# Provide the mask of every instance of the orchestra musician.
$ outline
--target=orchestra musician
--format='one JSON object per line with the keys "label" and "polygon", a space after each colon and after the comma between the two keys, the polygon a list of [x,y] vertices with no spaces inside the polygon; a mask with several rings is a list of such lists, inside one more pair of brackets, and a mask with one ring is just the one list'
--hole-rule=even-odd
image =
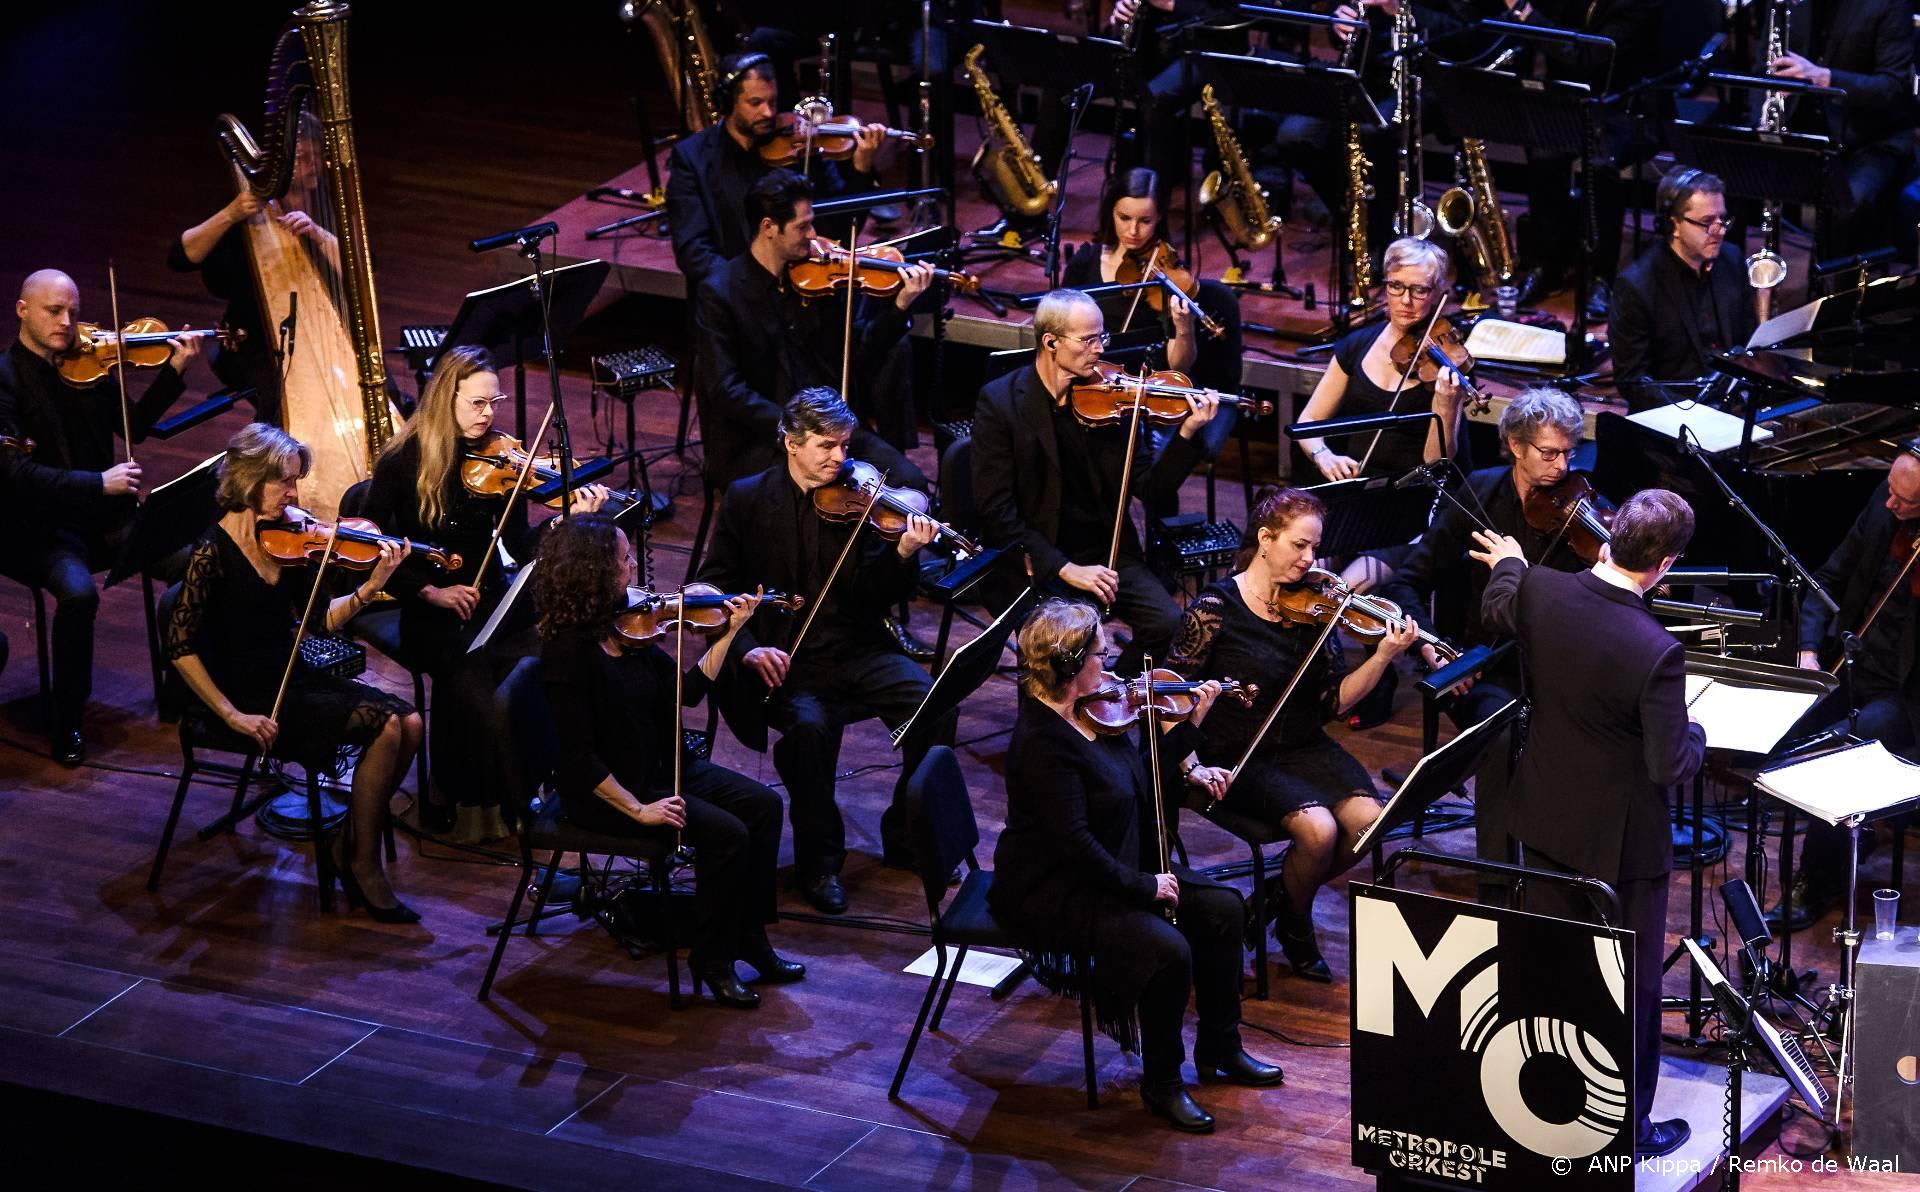
{"label": "orchestra musician", "polygon": [[[882,624],[884,612],[910,595],[919,577],[914,555],[936,536],[934,522],[912,515],[897,543],[848,522],[824,520],[815,510],[813,491],[841,480],[858,424],[851,409],[829,388],[802,389],[787,402],[779,426],[784,457],[762,472],[736,481],[724,495],[711,546],[697,579],[727,592],[778,590],[805,598],[811,620],[777,621],[766,608],[736,637],[721,680],[721,709],[737,738],[751,748],[765,750],[768,726],[781,734],[773,749],[774,764],[788,792],[797,884],[811,905],[824,914],[842,914],[849,904],[840,879],[846,856],[845,826],[836,798],[836,766],[843,727],[876,717],[892,728],[905,723],[923,702],[932,682]],[[883,818],[883,846],[889,862],[913,855],[908,839],[889,833],[896,817]],[[905,757],[894,795],[896,804],[925,747]],[[950,711],[926,737],[929,745],[950,737],[954,720]],[[862,535],[836,575],[835,566],[857,529]],[[803,622],[808,636],[795,641]]]}
{"label": "orchestra musician", "polygon": [[[1164,242],[1165,187],[1155,170],[1141,167],[1114,172],[1104,183],[1099,205],[1099,223],[1093,240],[1080,247],[1065,263],[1061,282],[1066,289],[1082,289],[1117,282],[1132,261],[1130,276],[1137,276],[1142,265]],[[1225,391],[1237,391],[1241,381],[1242,345],[1239,300],[1233,290],[1215,280],[1198,280],[1195,302],[1224,329],[1218,337],[1198,333],[1194,307],[1183,301],[1165,300],[1155,312],[1143,296],[1133,311],[1133,323],[1156,318],[1168,338],[1150,365],[1186,373],[1198,386]],[[1208,424],[1202,440],[1207,459],[1216,456],[1237,422],[1237,409],[1223,409]],[[1132,307],[1132,297],[1118,300]]]}
{"label": "orchestra musician", "polygon": [[[165,631],[167,657],[208,714],[267,755],[337,772],[352,760],[353,778],[346,824],[330,843],[334,869],[352,907],[364,907],[377,922],[416,923],[420,916],[396,897],[381,862],[380,848],[387,809],[423,732],[419,716],[405,701],[363,683],[294,666],[275,714],[281,678],[291,664],[295,629],[319,575],[317,564],[295,575],[263,549],[258,538],[265,523],[280,521],[298,500],[298,486],[313,462],[308,448],[277,428],[254,422],[232,436],[219,469],[220,519],[195,548]],[[381,591],[412,548],[386,541],[369,573],[345,594],[318,603],[310,632],[337,632]]]}
{"label": "orchestra musician", "polygon": [[[1813,598],[1803,602],[1799,626],[1797,663],[1812,670],[1839,656],[1834,639],[1843,632],[1858,637],[1851,674],[1786,734],[1792,740],[1827,727],[1882,742],[1887,749],[1911,760],[1920,757],[1920,667],[1916,667],[1916,595],[1912,577],[1920,574],[1918,565],[1903,582],[1896,582],[1920,535],[1920,440],[1907,444],[1841,541],[1814,576],[1841,606],[1836,616]],[[1846,830],[1815,821],[1809,827],[1792,889],[1790,930],[1797,930],[1822,917],[1845,894],[1850,839]],[[1868,614],[1884,592],[1890,594],[1870,623]],[[1776,931],[1781,922],[1780,906],[1767,912]]]}
{"label": "orchestra musician", "polygon": [[[802,979],[806,969],[775,954],[765,927],[777,920],[776,875],[781,827],[779,795],[746,776],[691,756],[682,757],[682,788],[675,792],[673,749],[684,749],[674,713],[673,633],[660,645],[627,642],[614,626],[638,573],[631,541],[604,513],[568,517],[543,534],[533,584],[539,615],[542,678],[559,738],[558,784],[564,817],[588,832],[612,836],[657,837],[678,832],[693,851],[695,909],[689,968],[720,1005],[757,1008],[760,996],[740,981],[734,963],[744,959],[761,982],[784,983]],[[759,601],[750,593],[726,602],[727,626],[722,635],[685,642],[690,665],[682,687],[685,701],[696,704]]]}
{"label": "orchestra musician", "polygon": [[199,353],[199,340],[187,336],[171,340],[171,354],[124,416],[118,379],[110,377],[87,389],[67,383],[57,366],[77,345],[81,295],[71,277],[55,269],[42,269],[24,279],[15,308],[21,324],[15,341],[0,360],[0,433],[34,441],[32,453],[0,451],[0,492],[6,499],[7,516],[0,520],[0,574],[47,591],[56,601],[51,630],[53,717],[49,727],[55,759],[74,766],[84,758],[83,717],[92,692],[95,623],[100,597],[92,572],[111,566],[131,527],[142,480],[142,468],[130,458],[116,463],[115,435],[124,433],[123,418],[137,444],[185,391],[182,375]]}
{"label": "orchestra musician", "polygon": [[[1676,167],[1659,181],[1654,208],[1668,224],[1664,242],[1651,248],[1621,274],[1615,289],[1613,319],[1609,327],[1617,383],[1633,410],[1664,404],[1671,398],[1656,382],[1699,379],[1716,371],[1715,353],[1744,345],[1756,326],[1755,291],[1749,286],[1739,250],[1725,239],[1729,224],[1723,184],[1715,175],[1689,167]],[[1688,390],[1673,396],[1691,398],[1697,394]]]}
{"label": "orchestra musician", "polygon": [[[1518,541],[1528,562],[1538,568],[1571,571],[1587,567],[1566,540],[1530,525],[1525,512],[1528,494],[1559,484],[1571,471],[1570,457],[1583,429],[1583,414],[1578,402],[1557,390],[1537,387],[1517,394],[1502,413],[1498,431],[1511,462],[1470,472],[1452,500],[1442,499],[1434,522],[1378,594],[1413,615],[1435,612],[1430,622],[1444,638],[1462,649],[1499,643],[1508,633],[1484,616],[1482,599],[1488,572],[1470,561],[1471,533],[1479,524]],[[1506,814],[1507,748],[1496,742],[1475,781],[1476,854],[1484,860],[1511,861]],[[1464,727],[1481,722],[1523,692],[1519,659],[1511,657],[1487,670],[1465,690],[1452,693],[1445,710],[1456,725]],[[1429,668],[1440,663],[1431,646],[1421,646],[1421,656]]]}
{"label": "orchestra musician", "polygon": [[[1576,575],[1532,565],[1515,538],[1476,530],[1474,558],[1493,567],[1484,589],[1482,616],[1489,625],[1518,639],[1525,660],[1531,704],[1527,746],[1520,759],[1511,794],[1511,824],[1529,866],[1601,879],[1620,895],[1621,927],[1635,933],[1634,1029],[1636,1154],[1643,1158],[1671,1153],[1691,1136],[1686,1120],[1652,1121],[1650,1114],[1659,1073],[1662,968],[1666,951],[1668,887],[1672,863],[1671,788],[1698,773],[1704,759],[1705,731],[1686,712],[1685,648],[1643,604],[1693,536],[1694,516],[1684,499],[1667,490],[1647,489],[1621,503],[1596,565]],[[1590,899],[1566,885],[1530,882],[1528,910],[1577,919],[1591,918]]]}
{"label": "orchestra musician", "polygon": [[[1321,627],[1290,620],[1279,607],[1285,591],[1301,585],[1314,565],[1326,507],[1307,490],[1284,488],[1266,492],[1249,513],[1249,537],[1232,576],[1211,583],[1187,608],[1168,665],[1190,679],[1227,678],[1257,684],[1262,696],[1250,707],[1217,700],[1207,718],[1201,743],[1179,764],[1189,786],[1206,797],[1205,814],[1223,811],[1257,820],[1292,841],[1279,872],[1269,878],[1263,894],[1264,916],[1276,920],[1276,935],[1294,975],[1313,981],[1330,982],[1331,971],[1319,952],[1312,919],[1313,899],[1319,888],[1358,859],[1352,842],[1381,813],[1376,790],[1364,766],[1324,731],[1324,722],[1356,705],[1417,638],[1417,625],[1410,617],[1399,630],[1390,629],[1360,666],[1346,670],[1337,631],[1309,661]],[[1227,778],[1303,662],[1307,665],[1297,690],[1230,787]]]}
{"label": "orchestra musician", "polygon": [[[1093,1015],[1103,1030],[1142,1060],[1141,1096],[1147,1108],[1184,1132],[1210,1133],[1215,1121],[1191,1096],[1182,1078],[1184,1014],[1190,995],[1196,1003],[1198,1026],[1193,1056],[1198,1073],[1252,1086],[1278,1085],[1284,1073],[1246,1053],[1239,1036],[1243,906],[1238,893],[1180,865],[1162,862],[1156,846],[1156,811],[1149,774],[1130,735],[1097,735],[1075,709],[1077,700],[1102,686],[1106,637],[1098,611],[1086,603],[1049,598],[1034,611],[1020,630],[1021,695],[1006,760],[1007,818],[994,852],[994,882],[987,898],[994,917],[1014,935],[1038,980],[1055,992],[1093,998]],[[1217,683],[1200,687],[1191,721],[1203,722],[1218,693]],[[1177,724],[1166,732],[1166,746],[1184,755],[1191,729]],[[1075,962],[1084,956],[1093,961],[1088,990]]]}
{"label": "orchestra musician", "polygon": [[782,407],[796,393],[811,388],[840,386],[844,350],[853,356],[845,372],[855,392],[846,400],[859,417],[850,453],[879,467],[895,483],[925,490],[928,480],[899,448],[912,445],[917,431],[903,344],[908,328],[907,310],[931,283],[932,269],[923,264],[905,268],[897,294],[890,299],[858,297],[849,336],[844,293],[807,303],[793,291],[787,267],[808,260],[815,251],[811,184],[792,171],[776,170],[761,177],[746,194],[741,226],[752,233],[748,249],[720,267],[699,288],[694,315],[700,339],[696,385],[709,484],[717,486],[760,473],[781,460],[778,438]]}
{"label": "orchestra musician", "polygon": [[[388,587],[401,606],[400,645],[403,665],[427,672],[433,684],[429,745],[433,790],[420,792],[421,826],[465,840],[496,839],[505,835],[498,751],[506,735],[491,723],[499,667],[509,660],[489,650],[469,651],[468,646],[512,576],[497,557],[484,567],[485,590],[473,586],[506,508],[506,497],[470,492],[460,476],[465,454],[491,432],[496,406],[506,399],[486,349],[465,345],[443,353],[411,419],[388,441],[375,465],[363,513],[390,534],[435,543],[461,556],[461,567],[449,573],[420,565],[403,568]],[[533,556],[525,495],[514,500],[499,541],[515,561]],[[574,512],[595,512],[608,498],[604,487],[589,484],[574,493]]]}
{"label": "orchestra musician", "polygon": [[975,505],[983,530],[992,544],[1022,548],[1035,581],[1065,595],[1075,591],[1090,595],[1126,622],[1134,635],[1119,660],[1121,669],[1132,674],[1144,653],[1162,658],[1180,617],[1164,583],[1147,563],[1130,515],[1122,518],[1118,555],[1110,559],[1116,511],[1136,496],[1149,508],[1168,506],[1203,454],[1199,436],[1218,408],[1211,392],[1196,389],[1189,399],[1193,411],[1155,451],[1145,430],[1136,437],[1129,491],[1120,490],[1129,436],[1125,426],[1090,428],[1077,421],[1069,400],[1073,384],[1094,379],[1108,336],[1100,306],[1080,291],[1061,289],[1046,294],[1035,311],[1036,354],[1032,363],[983,385],[975,407],[972,460]]}

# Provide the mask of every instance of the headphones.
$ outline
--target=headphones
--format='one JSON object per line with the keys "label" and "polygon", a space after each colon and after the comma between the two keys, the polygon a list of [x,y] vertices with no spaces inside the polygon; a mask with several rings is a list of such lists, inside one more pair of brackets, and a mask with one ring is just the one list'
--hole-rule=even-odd
{"label": "headphones", "polygon": [[742,79],[758,67],[770,63],[770,57],[763,53],[749,53],[740,58],[736,65],[716,80],[712,97],[714,106],[724,118],[731,109],[735,96],[735,89]]}
{"label": "headphones", "polygon": [[1063,687],[1075,678],[1084,666],[1089,652],[1098,633],[1098,622],[1092,632],[1083,634],[1077,644],[1070,645],[1064,641],[1056,645],[1046,660],[1047,686],[1055,688]]}
{"label": "headphones", "polygon": [[1665,215],[1669,220],[1668,235],[1672,234],[1682,213],[1692,196],[1695,184],[1706,174],[1699,168],[1687,167],[1663,178],[1660,186],[1669,193]]}

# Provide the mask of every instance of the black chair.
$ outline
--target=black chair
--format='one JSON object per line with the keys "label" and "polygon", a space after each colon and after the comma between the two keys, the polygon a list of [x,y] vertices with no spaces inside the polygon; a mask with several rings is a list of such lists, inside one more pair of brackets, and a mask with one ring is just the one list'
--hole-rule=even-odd
{"label": "black chair", "polygon": [[[147,889],[156,892],[187,794],[196,772],[213,767],[198,756],[202,751],[238,754],[242,759],[229,813],[199,829],[198,838],[203,841],[233,828],[279,792],[270,786],[249,802],[245,796],[261,757],[255,742],[236,733],[212,717],[203,704],[189,692],[177,691],[170,666],[162,681],[161,699],[179,708],[177,729],[182,758],[182,771],[149,874]],[[324,834],[315,832],[313,844],[321,910],[333,910],[333,866]],[[324,822],[320,767],[306,763],[305,787],[310,821],[316,825]],[[169,587],[159,599],[158,608],[163,624],[180,596],[179,584]]]}
{"label": "black chair", "polygon": [[[958,616],[985,630],[988,622],[966,611],[965,604],[983,608],[996,616],[1012,593],[1003,593],[1004,584],[983,583],[996,569],[1005,552],[1002,548],[984,548],[981,554],[959,562],[944,560],[924,570],[918,588],[921,597],[942,607],[942,617],[935,648],[935,674],[945,665],[953,620]],[[958,438],[942,451],[939,471],[940,517],[957,529],[977,538],[974,532],[977,521],[972,492],[971,438]]]}
{"label": "black chair", "polygon": [[36,584],[29,584],[29,589],[33,603],[40,704],[45,728],[50,736],[55,730],[56,719],[52,691],[48,617],[44,589]]}
{"label": "black chair", "polygon": [[[414,706],[424,725],[429,715],[426,674],[405,657],[401,644],[401,609],[396,601],[378,601],[353,617],[345,627],[347,633],[360,640],[408,671],[412,681]],[[370,494],[371,480],[362,480],[350,486],[343,493],[338,506],[341,518],[362,516]],[[427,735],[423,730],[416,760],[418,799],[424,801],[428,796],[430,775]],[[387,859],[394,860],[390,838]]]}
{"label": "black chair", "polygon": [[[1269,998],[1269,950],[1264,901],[1267,872],[1266,846],[1288,839],[1284,833],[1277,833],[1263,820],[1237,813],[1223,804],[1203,818],[1248,846],[1251,853],[1252,892],[1248,900],[1250,912],[1262,926],[1255,947],[1255,994],[1261,1001]],[[1184,842],[1178,842],[1181,863],[1187,864]],[[1189,802],[1188,807],[1198,813],[1200,809]]]}
{"label": "black chair", "polygon": [[[499,936],[477,998],[487,1001],[511,933],[523,923],[518,916],[529,888],[534,892],[534,908],[524,922],[527,936],[535,936],[561,861],[567,853],[578,853],[582,894],[605,895],[605,880],[596,878],[590,856],[645,860],[660,915],[669,975],[670,1003],[675,1010],[683,1008],[669,875],[673,843],[667,838],[598,835],[574,826],[562,817],[559,798],[544,791],[556,765],[557,735],[541,683],[539,659],[526,657],[517,664],[495,692],[507,724],[511,724],[508,765],[521,854],[521,872],[505,920],[490,930]],[[551,853],[542,871],[534,855],[542,850]]]}
{"label": "black chair", "polygon": [[[889,1091],[890,1098],[898,1099],[910,1061],[931,1016],[931,1029],[938,1030],[969,948],[976,947],[1015,948],[1017,942],[990,914],[987,902],[993,874],[980,868],[974,853],[980,838],[967,788],[954,751],[946,746],[934,746],[911,778],[906,794],[910,806],[917,806],[920,833],[916,851],[919,875],[926,895],[937,965]],[[1088,1108],[1099,1107],[1094,1055],[1091,984],[1079,991]],[[951,874],[964,859],[969,871],[957,892],[942,910]],[[957,947],[950,971],[947,966],[947,947]],[[1083,974],[1090,970],[1084,960],[1075,967]]]}

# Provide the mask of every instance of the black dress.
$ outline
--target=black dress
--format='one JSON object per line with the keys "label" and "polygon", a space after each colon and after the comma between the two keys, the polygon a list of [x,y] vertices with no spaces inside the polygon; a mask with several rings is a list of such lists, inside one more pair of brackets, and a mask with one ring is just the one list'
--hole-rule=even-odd
{"label": "black dress", "polygon": [[[166,628],[168,659],[196,655],[222,693],[242,712],[269,714],[294,642],[294,629],[304,611],[316,569],[283,570],[279,582],[267,582],[222,526],[216,525],[193,550],[179,597]],[[271,755],[339,772],[348,760],[376,738],[393,715],[407,715],[414,709],[401,699],[362,683],[295,667],[277,719],[279,730]],[[324,595],[313,603],[316,622],[324,617]]]}
{"label": "black dress", "polygon": [[[1319,634],[1318,627],[1280,624],[1252,612],[1232,576],[1209,584],[1187,609],[1169,664],[1190,679],[1227,678],[1258,685],[1261,693],[1250,709],[1231,699],[1218,699],[1206,717],[1197,754],[1205,765],[1230,767],[1236,764]],[[1337,713],[1339,685],[1345,671],[1337,632],[1309,665],[1297,689],[1219,807],[1258,818],[1277,827],[1285,816],[1309,806],[1332,806],[1353,796],[1377,797],[1365,767],[1325,732],[1324,723]]]}
{"label": "black dress", "polygon": [[[1217,338],[1196,326],[1198,356],[1188,372],[1197,385],[1231,393],[1240,391],[1242,379],[1243,333],[1239,297],[1233,289],[1209,278],[1199,281],[1196,303],[1224,329]],[[1074,253],[1063,268],[1062,286],[1079,289],[1107,284],[1102,273],[1103,246],[1090,241]],[[1208,439],[1209,455],[1216,454],[1233,424],[1232,411],[1222,413],[1202,432]],[[1169,341],[1175,329],[1163,303],[1159,311],[1151,309],[1143,298],[1132,323],[1137,330],[1145,319],[1156,320]],[[1116,304],[1122,312],[1131,302],[1130,294],[1107,300],[1106,307]],[[1154,368],[1166,367],[1164,348],[1155,353]],[[1117,322],[1108,327],[1117,332]]]}
{"label": "black dress", "polygon": [[[1333,355],[1348,377],[1348,386],[1335,412],[1340,418],[1390,412],[1420,414],[1432,411],[1435,386],[1410,380],[1395,403],[1392,393],[1376,384],[1366,373],[1361,363],[1379,336],[1391,332],[1389,326],[1368,326],[1350,333],[1337,342]],[[1367,475],[1398,476],[1423,463],[1428,432],[1426,422],[1379,431],[1379,442],[1366,466]],[[1358,461],[1365,459],[1375,432],[1327,437],[1327,448]],[[1464,469],[1468,467],[1451,428],[1446,428],[1447,444]]]}

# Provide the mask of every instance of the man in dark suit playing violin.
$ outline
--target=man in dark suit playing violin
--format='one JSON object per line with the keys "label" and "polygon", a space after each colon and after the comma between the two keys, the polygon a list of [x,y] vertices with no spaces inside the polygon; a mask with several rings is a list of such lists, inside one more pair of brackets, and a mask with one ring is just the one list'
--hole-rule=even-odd
{"label": "man in dark suit playing violin", "polygon": [[[27,276],[15,307],[21,323],[17,339],[0,360],[0,433],[33,440],[32,453],[0,451],[0,492],[6,499],[7,516],[0,518],[0,574],[47,590],[57,602],[52,624],[53,746],[57,760],[76,765],[84,754],[81,719],[91,693],[94,623],[100,598],[91,573],[110,564],[131,522],[141,484],[141,468],[131,460],[115,463],[114,435],[122,430],[119,387],[111,378],[88,390],[68,384],[57,369],[58,360],[72,350],[78,334],[79,293],[68,275],[48,268]],[[184,391],[181,375],[198,354],[198,340],[186,336],[171,341],[172,354],[127,415],[137,443]]]}
{"label": "man in dark suit playing violin", "polygon": [[[1121,673],[1134,674],[1143,655],[1164,658],[1180,616],[1163,580],[1148,566],[1130,515],[1121,519],[1120,550],[1109,566],[1113,531],[1121,502],[1128,438],[1126,423],[1094,429],[1081,424],[1070,408],[1069,394],[1075,383],[1101,379],[1098,366],[1107,338],[1100,306],[1080,291],[1058,289],[1042,299],[1033,322],[1038,342],[1034,363],[984,385],[975,408],[972,455],[975,504],[982,528],[993,546],[1019,545],[1026,552],[1035,581],[1065,595],[1075,591],[1091,595],[1126,622],[1134,635],[1118,663]],[[1196,435],[1214,415],[1218,403],[1211,391],[1193,390],[1189,414],[1155,454],[1145,426],[1136,439],[1126,499],[1140,498],[1150,509],[1168,504],[1205,452]]]}
{"label": "man in dark suit playing violin", "polygon": [[925,489],[927,479],[893,444],[912,445],[914,422],[902,345],[908,328],[907,310],[931,282],[932,268],[921,264],[901,270],[899,287],[892,299],[858,298],[849,336],[844,292],[808,303],[794,291],[787,268],[812,257],[814,232],[810,184],[798,175],[781,169],[763,176],[746,196],[744,223],[752,234],[748,250],[718,268],[700,288],[694,309],[699,338],[696,387],[709,483],[724,484],[759,472],[780,461],[778,438],[782,404],[803,388],[840,386],[843,349],[852,354],[847,401],[858,417],[850,453],[882,469],[893,483]]}
{"label": "man in dark suit playing violin", "polygon": [[[842,914],[848,905],[839,877],[846,855],[845,827],[835,796],[835,772],[843,727],[876,716],[893,728],[911,718],[931,686],[928,675],[907,656],[882,624],[883,612],[911,594],[919,572],[913,556],[936,536],[936,523],[915,514],[896,543],[865,527],[836,575],[834,569],[856,526],[824,520],[816,511],[812,493],[840,479],[857,423],[849,407],[830,389],[803,390],[786,404],[780,421],[783,461],[733,484],[726,493],[709,555],[698,578],[727,592],[778,591],[805,597],[806,609],[786,620],[765,607],[736,637],[720,681],[721,708],[736,736],[751,748],[764,749],[769,725],[782,735],[773,748],[775,765],[789,795],[797,883],[810,903],[823,913]],[[912,753],[904,758],[895,800],[921,759]],[[924,739],[934,744],[951,736],[952,712]]]}

